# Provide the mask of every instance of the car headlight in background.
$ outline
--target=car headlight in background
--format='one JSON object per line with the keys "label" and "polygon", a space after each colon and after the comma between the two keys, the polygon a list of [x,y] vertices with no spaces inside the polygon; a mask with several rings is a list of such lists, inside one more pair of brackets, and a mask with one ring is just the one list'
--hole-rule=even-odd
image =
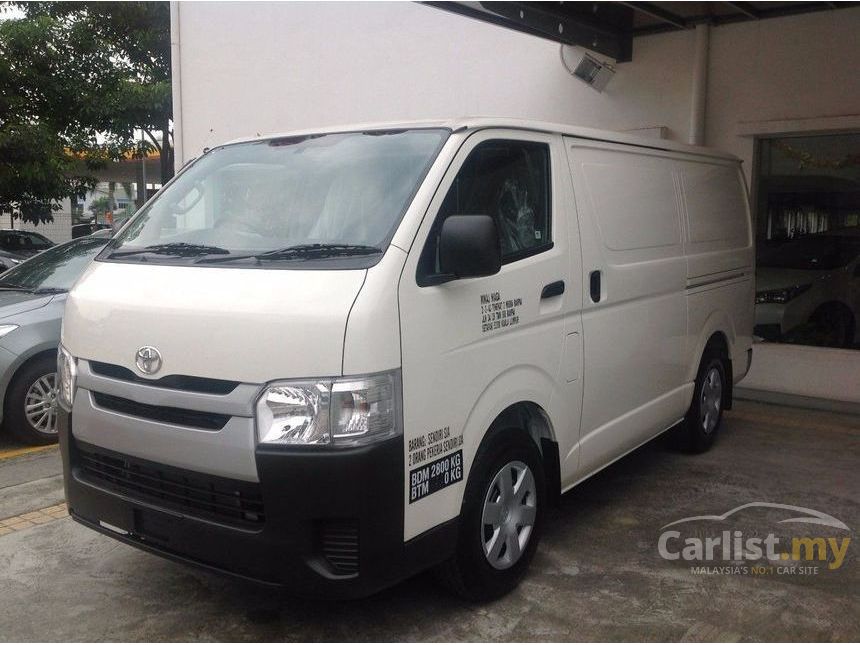
{"label": "car headlight in background", "polygon": [[57,362],[58,394],[57,400],[61,407],[68,412],[71,412],[75,395],[77,370],[76,360],[63,346],[59,346]]}
{"label": "car headlight in background", "polygon": [[4,325],[0,325],[0,338],[1,338],[7,335],[18,328],[20,326],[13,324],[6,324]]}
{"label": "car headlight in background", "polygon": [[769,290],[756,292],[755,304],[776,303],[783,304],[789,302],[809,289],[813,285],[809,284],[805,284],[779,289]]}
{"label": "car headlight in background", "polygon": [[256,408],[257,433],[260,443],[299,445],[333,444],[339,446],[355,446],[382,440],[398,435],[402,432],[400,421],[399,400],[400,395],[399,372],[387,372],[375,375],[311,382],[285,381],[267,386],[258,400]]}

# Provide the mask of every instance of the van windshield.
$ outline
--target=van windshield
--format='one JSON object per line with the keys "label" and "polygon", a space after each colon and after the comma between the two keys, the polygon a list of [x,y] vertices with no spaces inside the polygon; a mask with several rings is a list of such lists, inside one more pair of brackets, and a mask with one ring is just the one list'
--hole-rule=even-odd
{"label": "van windshield", "polygon": [[154,263],[287,268],[322,262],[329,268],[356,268],[374,265],[383,253],[419,185],[450,132],[441,128],[341,133],[280,138],[222,146],[205,154],[148,204],[99,256],[100,260]]}

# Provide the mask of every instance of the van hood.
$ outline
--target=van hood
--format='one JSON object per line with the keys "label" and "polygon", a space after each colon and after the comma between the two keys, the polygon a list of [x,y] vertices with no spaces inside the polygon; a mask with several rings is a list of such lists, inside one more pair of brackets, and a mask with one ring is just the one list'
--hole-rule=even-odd
{"label": "van hood", "polygon": [[162,368],[150,378],[177,375],[199,376],[250,383],[260,383],[280,379],[341,375],[345,328],[349,312],[365,278],[366,270],[321,270],[317,271],[145,265],[93,261],[67,298],[61,342],[75,357],[120,365],[143,377],[135,365],[136,352],[143,346],[157,347],[162,357]]}
{"label": "van hood", "polygon": [[795,286],[815,283],[816,281],[827,278],[831,273],[827,271],[761,267],[756,270],[756,292],[788,288]]}

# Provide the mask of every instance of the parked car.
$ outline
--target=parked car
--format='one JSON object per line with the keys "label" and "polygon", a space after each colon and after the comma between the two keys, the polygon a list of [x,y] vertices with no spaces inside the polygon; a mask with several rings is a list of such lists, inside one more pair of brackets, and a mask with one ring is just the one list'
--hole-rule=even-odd
{"label": "parked car", "polygon": [[56,355],[60,337],[61,321],[67,293],[92,259],[108,243],[106,238],[87,237],[58,245],[0,275],[0,396],[3,427],[6,432],[23,442],[36,445],[55,442],[57,438],[56,416],[54,407],[56,392]]}
{"label": "parked car", "polygon": [[536,550],[549,501],[672,426],[685,449],[702,452],[712,445],[734,385],[749,369],[752,354],[754,255],[748,200],[738,159],[707,149],[614,133],[541,123],[478,119],[422,126],[397,124],[257,139],[215,147],[186,168],[124,227],[93,262],[69,295],[58,362],[61,444],[68,506],[74,520],[114,538],[164,556],[316,595],[365,595],[436,564],[455,591],[475,600],[500,596],[518,584]]}
{"label": "parked car", "polygon": [[756,274],[755,333],[766,340],[798,342],[838,347],[852,347],[856,338],[857,322],[860,318],[860,226],[809,235],[760,252]]}
{"label": "parked car", "polygon": [[111,224],[104,224],[93,222],[88,222],[86,223],[77,224],[72,226],[72,233],[71,237],[74,239],[87,236],[102,230],[112,230],[113,228]]}
{"label": "parked car", "polygon": [[54,246],[56,244],[44,236],[35,232],[10,229],[2,229],[0,232],[0,250],[6,251],[26,257],[30,257]]}
{"label": "parked car", "polygon": [[19,264],[24,261],[27,257],[13,253],[0,250],[0,273],[1,273]]}

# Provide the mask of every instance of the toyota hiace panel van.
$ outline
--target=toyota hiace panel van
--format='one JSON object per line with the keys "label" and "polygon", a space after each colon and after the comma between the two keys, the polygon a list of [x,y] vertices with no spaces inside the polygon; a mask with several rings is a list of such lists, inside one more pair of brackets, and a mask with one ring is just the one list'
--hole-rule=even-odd
{"label": "toyota hiace panel van", "polygon": [[187,166],[131,219],[90,266],[68,297],[58,361],[61,441],[69,514],[81,524],[155,554],[307,594],[364,596],[431,566],[460,594],[478,599],[502,595],[520,581],[538,545],[547,505],[570,488],[671,427],[692,452],[711,446],[735,384],[750,366],[754,299],[754,260],[748,201],[739,160],[707,149],[589,129],[501,119],[465,119],[456,122],[362,126],[249,139],[215,147]]}

